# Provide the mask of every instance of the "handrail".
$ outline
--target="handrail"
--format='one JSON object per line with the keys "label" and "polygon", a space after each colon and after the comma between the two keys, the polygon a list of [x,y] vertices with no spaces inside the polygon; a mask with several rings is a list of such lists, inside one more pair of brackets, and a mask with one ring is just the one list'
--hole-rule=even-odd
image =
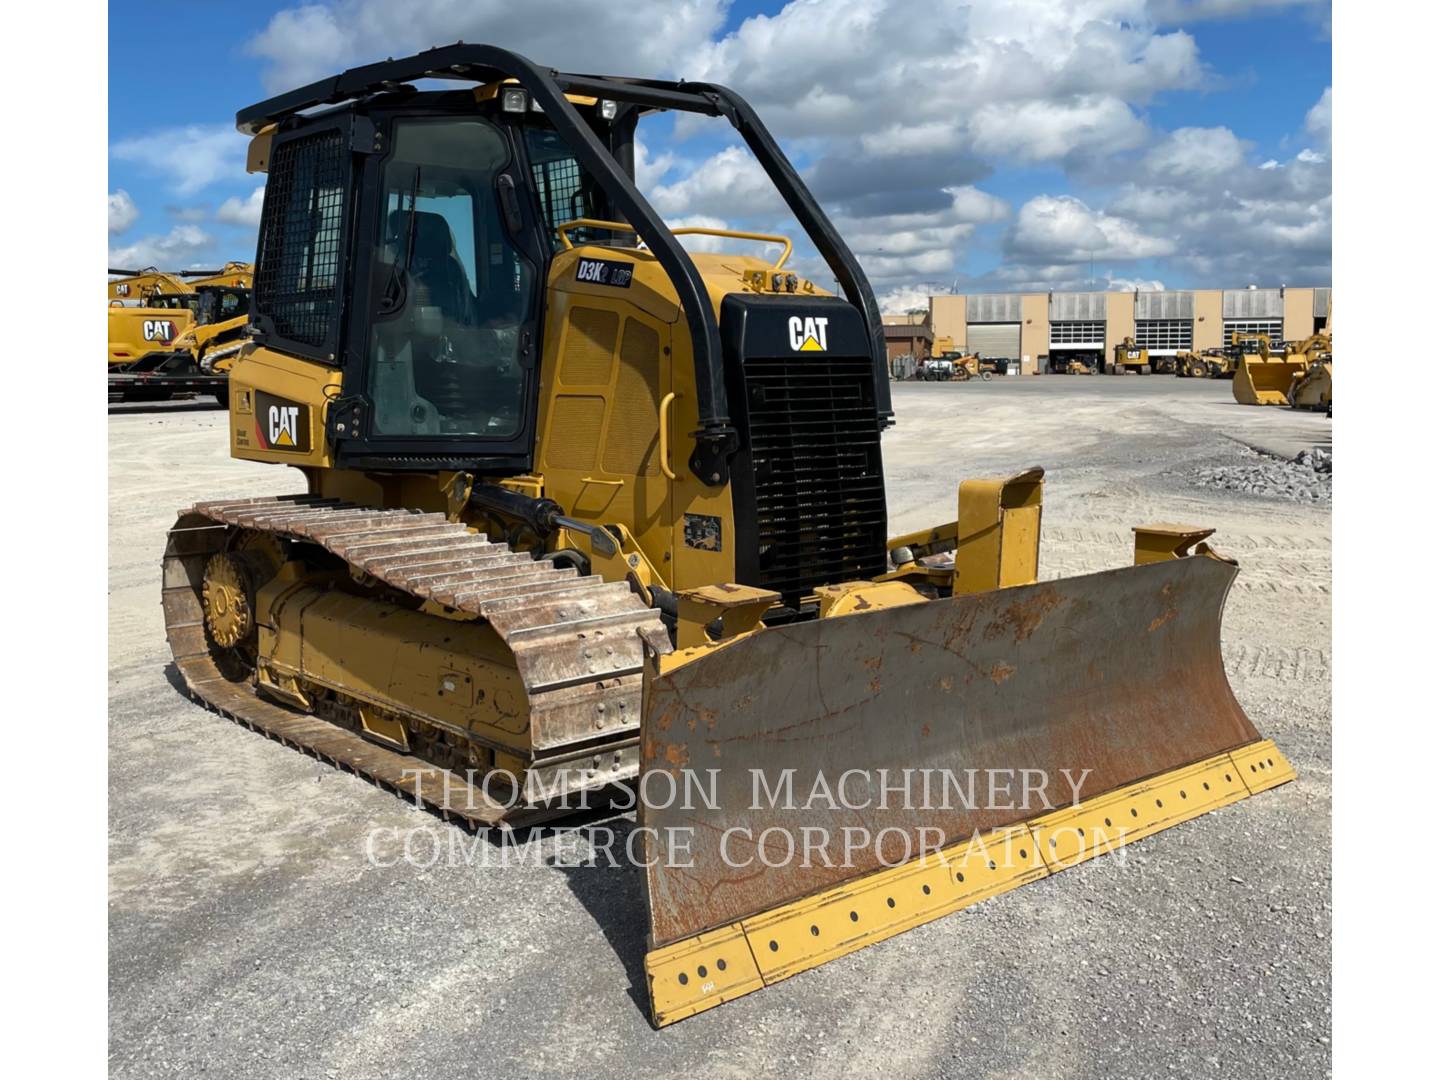
{"label": "handrail", "polygon": [[782,245],[783,249],[781,256],[772,266],[773,271],[781,269],[793,253],[793,244],[789,238],[782,235],[697,226],[686,226],[671,229],[673,235],[703,235],[732,238],[778,244]]}
{"label": "handrail", "polygon": [[[683,226],[670,229],[672,235],[702,235],[749,240],[780,245],[783,249],[781,255],[772,265],[773,270],[781,270],[793,253],[793,242],[785,235],[699,226]],[[591,218],[578,218],[563,223],[554,227],[565,250],[573,250],[573,243],[568,235],[570,231],[579,228],[591,228],[639,234],[637,229],[627,223]]]}
{"label": "handrail", "polygon": [[627,223],[588,218],[578,218],[559,224],[555,228],[565,250],[573,250],[573,244],[567,234],[573,229],[584,227],[628,232],[638,234],[638,230]]}

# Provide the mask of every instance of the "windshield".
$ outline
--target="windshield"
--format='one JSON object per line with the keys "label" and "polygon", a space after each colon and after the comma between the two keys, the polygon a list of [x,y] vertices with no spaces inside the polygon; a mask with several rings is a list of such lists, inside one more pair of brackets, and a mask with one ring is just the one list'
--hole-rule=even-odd
{"label": "windshield", "polygon": [[528,319],[533,295],[533,269],[514,246],[499,217],[495,180],[509,160],[509,145],[494,124],[475,118],[397,120],[394,126],[393,151],[384,168],[384,196],[381,203],[381,247],[374,264],[375,295],[379,297],[369,357],[375,435],[467,435],[498,438],[514,436],[521,428],[525,380],[519,362],[519,330]]}

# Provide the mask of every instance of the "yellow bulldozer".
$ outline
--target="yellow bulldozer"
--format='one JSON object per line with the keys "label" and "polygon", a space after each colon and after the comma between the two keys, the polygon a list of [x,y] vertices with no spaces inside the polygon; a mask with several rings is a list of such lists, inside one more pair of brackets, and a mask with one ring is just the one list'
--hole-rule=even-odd
{"label": "yellow bulldozer", "polygon": [[[1268,336],[1264,334],[1235,335],[1228,350],[1232,357],[1234,369],[1232,392],[1237,403],[1248,405],[1289,405],[1288,393],[1295,377],[1304,373],[1308,365],[1307,354],[1291,352],[1288,348],[1273,352]],[[1310,348],[1314,338],[1302,344],[1302,348]]]}
{"label": "yellow bulldozer", "polygon": [[[654,1024],[664,1025],[1293,778],[1280,750],[1259,735],[1230,690],[1219,653],[1221,609],[1239,568],[1208,546],[1206,527],[1146,524],[1110,571],[1039,581],[1043,469],[960,482],[953,513],[911,535],[889,535],[881,436],[893,422],[881,314],[858,262],[747,101],[721,85],[558,73],[498,47],[461,44],[357,68],[240,111],[253,166],[267,170],[250,333],[230,372],[228,428],[232,456],[300,469],[304,495],[208,499],[183,510],[167,536],[162,601],[173,659],[191,696],[240,723],[374,779],[460,823],[509,829],[633,795],[649,922],[645,975]],[[787,267],[788,238],[712,232],[781,246],[779,258],[690,253],[635,186],[636,124],[657,109],[725,118],[756,157],[839,286],[837,296]],[[978,776],[993,788],[971,799],[958,790]]]}
{"label": "yellow bulldozer", "polygon": [[1107,374],[1122,375],[1132,372],[1144,375],[1150,374],[1154,371],[1147,348],[1139,346],[1133,338],[1127,336],[1113,347],[1111,363],[1107,367]]}

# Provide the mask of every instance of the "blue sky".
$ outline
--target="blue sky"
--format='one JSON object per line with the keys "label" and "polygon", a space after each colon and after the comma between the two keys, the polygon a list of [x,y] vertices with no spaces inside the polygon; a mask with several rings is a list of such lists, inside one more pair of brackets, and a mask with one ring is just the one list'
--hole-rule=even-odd
{"label": "blue sky", "polygon": [[[933,291],[1025,288],[1164,287],[1328,283],[1330,211],[1328,97],[1331,75],[1328,4],[1302,0],[973,0],[825,0],[764,3],[746,0],[632,0],[626,5],[536,0],[520,5],[489,0],[323,0],[318,4],[161,2],[115,9],[110,24],[110,258],[188,266],[252,257],[260,178],[243,172],[245,140],[231,128],[235,109],[282,88],[354,64],[459,38],[508,44],[542,62],[575,69],[719,79],[748,94],[843,228],[891,308]],[[769,198],[723,124],[677,124],[666,117],[647,120],[645,185],[665,216],[677,221],[784,229],[788,218]],[[799,264],[824,276],[803,244]]]}

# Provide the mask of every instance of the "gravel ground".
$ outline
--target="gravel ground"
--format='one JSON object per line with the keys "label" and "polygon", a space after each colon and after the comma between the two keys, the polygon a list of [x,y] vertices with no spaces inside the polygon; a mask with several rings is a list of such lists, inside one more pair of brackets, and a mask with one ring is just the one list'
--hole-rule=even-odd
{"label": "gravel ground", "polygon": [[[591,1076],[678,1075],[1136,1077],[1213,1072],[1256,1077],[1326,1075],[1330,1060],[1330,526],[1327,497],[1295,499],[1296,453],[1329,443],[1329,422],[1320,416],[1234,405],[1225,383],[1157,378],[1050,378],[894,386],[898,426],[885,437],[893,532],[938,521],[959,477],[1048,466],[1041,574],[1058,577],[1127,563],[1130,524],[1187,520],[1217,527],[1214,543],[1243,566],[1227,608],[1222,650],[1233,687],[1261,732],[1275,739],[1299,771],[1299,782],[1245,801],[658,1032],[646,1022],[642,974],[644,908],[640,876],[631,870],[556,865],[567,846],[557,834],[530,846],[525,866],[373,866],[365,852],[373,829],[411,830],[428,842],[465,836],[354,777],[338,773],[202,710],[177,693],[160,622],[158,568],[163,533],[178,507],[200,498],[299,490],[297,473],[227,459],[222,414],[202,406],[114,407],[110,419],[110,1038],[114,1076],[429,1077],[438,1074]],[[1257,468],[1268,478],[1248,491],[1201,477]]]}
{"label": "gravel ground", "polygon": [[1332,477],[1330,452],[1322,447],[1303,450],[1292,460],[1242,446],[1233,453],[1238,460],[1231,463],[1213,462],[1204,466],[1187,470],[1184,475],[1192,483],[1260,497],[1329,504],[1331,497]]}

